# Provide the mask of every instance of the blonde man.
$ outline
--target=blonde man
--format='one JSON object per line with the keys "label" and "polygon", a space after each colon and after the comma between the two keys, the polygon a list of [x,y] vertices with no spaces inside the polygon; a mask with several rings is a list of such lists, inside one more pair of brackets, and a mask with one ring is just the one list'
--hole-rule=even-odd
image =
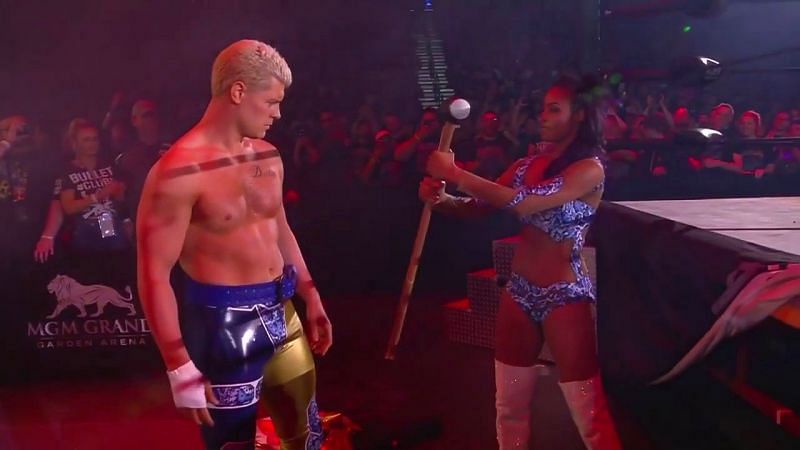
{"label": "blonde man", "polygon": [[[323,356],[332,344],[332,329],[296,240],[288,224],[282,202],[283,165],[275,147],[261,139],[280,115],[280,105],[293,79],[288,65],[275,49],[259,41],[241,40],[224,49],[214,61],[211,80],[212,96],[204,116],[152,168],[145,183],[137,220],[139,289],[146,315],[167,368],[175,403],[200,425],[207,449],[223,448],[228,444],[252,448],[257,413],[265,412],[272,418],[284,449],[319,449],[323,435],[314,398],[315,374],[312,351]],[[187,275],[180,316],[168,275],[176,262]],[[308,341],[290,300],[295,291],[306,303]]]}

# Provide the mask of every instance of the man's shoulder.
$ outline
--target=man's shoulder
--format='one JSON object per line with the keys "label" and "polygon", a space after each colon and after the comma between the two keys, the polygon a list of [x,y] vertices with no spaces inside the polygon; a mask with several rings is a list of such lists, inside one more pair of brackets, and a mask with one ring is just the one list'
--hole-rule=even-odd
{"label": "man's shoulder", "polygon": [[171,148],[161,156],[154,166],[160,169],[169,169],[199,162],[199,152],[195,149],[182,144],[178,141],[170,147]]}
{"label": "man's shoulder", "polygon": [[150,169],[149,178],[156,178],[161,183],[167,182],[171,185],[179,184],[188,186],[196,183],[197,176],[183,176],[186,175],[196,175],[200,173],[200,164],[207,159],[211,158],[209,149],[197,144],[191,140],[185,140],[182,138],[173,143],[169,149],[160,156]]}
{"label": "man's shoulder", "polygon": [[143,197],[154,193],[171,198],[183,198],[187,199],[194,198],[202,191],[202,186],[207,183],[207,178],[203,176],[202,170],[194,157],[192,149],[178,147],[174,145],[171,149],[160,158],[151,168],[146,178]]}
{"label": "man's shoulder", "polygon": [[245,142],[252,146],[253,150],[258,151],[268,151],[277,150],[277,147],[272,143],[262,139],[246,139]]}
{"label": "man's shoulder", "polygon": [[273,164],[282,165],[281,155],[276,146],[269,142],[261,139],[246,139],[244,143],[245,151],[244,157],[245,161],[258,160],[267,159],[273,161]]}
{"label": "man's shoulder", "polygon": [[167,152],[163,154],[154,167],[160,179],[170,179],[183,178],[197,180],[199,175],[213,172],[224,167],[250,161],[254,158],[250,155],[257,155],[256,159],[266,159],[265,155],[269,153],[269,159],[280,159],[276,147],[270,143],[260,140],[248,140],[244,141],[246,153],[237,157],[212,145],[204,145],[202,141],[187,135],[174,143]]}
{"label": "man's shoulder", "polygon": [[[161,157],[160,163],[167,166],[175,164],[200,163],[230,155],[227,153],[221,152],[219,148],[212,146],[199,144],[195,139],[188,135],[176,141]],[[245,139],[244,146],[255,152],[277,152],[277,147],[271,143],[260,139]]]}

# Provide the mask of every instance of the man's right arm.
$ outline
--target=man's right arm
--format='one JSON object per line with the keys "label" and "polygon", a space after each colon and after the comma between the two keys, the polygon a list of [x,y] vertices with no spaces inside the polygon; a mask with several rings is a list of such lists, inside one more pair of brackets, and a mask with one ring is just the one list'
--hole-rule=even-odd
{"label": "man's right arm", "polygon": [[196,198],[196,193],[193,180],[194,175],[172,178],[165,176],[169,168],[169,158],[165,158],[153,167],[145,182],[138,211],[136,225],[138,256],[137,266],[138,286],[143,308],[155,340],[168,370],[174,370],[189,362],[190,358],[183,342],[179,324],[176,298],[170,283],[170,273],[179,258],[190,222],[192,207]]}

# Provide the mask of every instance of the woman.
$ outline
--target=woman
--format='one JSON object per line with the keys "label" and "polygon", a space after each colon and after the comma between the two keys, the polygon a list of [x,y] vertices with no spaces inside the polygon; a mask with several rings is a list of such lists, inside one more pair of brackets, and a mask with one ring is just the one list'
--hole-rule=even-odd
{"label": "woman", "polygon": [[[83,284],[103,284],[120,290],[131,283],[133,266],[131,256],[132,224],[124,209],[125,186],[115,177],[113,165],[104,161],[100,156],[99,131],[93,124],[85,123],[76,126],[73,133],[72,142],[75,158],[67,164],[56,184],[56,194],[69,230],[68,260],[72,277]],[[136,312],[130,306],[130,316]]]}
{"label": "woman", "polygon": [[[607,405],[599,373],[592,310],[595,294],[580,254],[585,236],[602,196],[604,179],[601,121],[594,99],[598,90],[592,83],[563,78],[548,89],[540,118],[542,139],[552,144],[549,152],[518,160],[495,183],[459,169],[455,164],[451,153],[436,152],[429,159],[427,169],[432,178],[425,178],[420,187],[421,200],[433,202],[435,210],[465,216],[473,216],[504,208],[516,214],[524,225],[512,265],[513,274],[501,299],[497,318],[495,356],[497,431],[500,450],[528,447],[530,405],[536,377],[535,364],[545,339],[549,344],[560,373],[559,384],[584,442],[589,449],[619,449],[620,445]],[[445,181],[455,185],[471,198],[454,197],[444,192]]]}
{"label": "woman", "polygon": [[[38,241],[34,249],[34,259],[40,263],[45,263],[55,252],[55,242],[64,221],[64,214],[59,196],[61,183],[60,178],[56,178],[54,185],[54,196],[50,203],[44,228]],[[80,118],[73,118],[69,123],[62,137],[62,147],[63,155],[60,154],[58,164],[63,157],[65,163],[69,162],[68,154],[74,157],[74,140],[76,132],[80,128],[91,124],[88,119]]]}
{"label": "woman", "polygon": [[[733,150],[733,164],[743,173],[747,175],[753,175],[756,179],[760,179],[766,174],[772,174],[775,170],[775,151],[756,147],[742,146]],[[761,115],[757,112],[753,110],[748,110],[741,115],[737,123],[737,128],[742,139],[756,139],[761,136],[762,122]]]}

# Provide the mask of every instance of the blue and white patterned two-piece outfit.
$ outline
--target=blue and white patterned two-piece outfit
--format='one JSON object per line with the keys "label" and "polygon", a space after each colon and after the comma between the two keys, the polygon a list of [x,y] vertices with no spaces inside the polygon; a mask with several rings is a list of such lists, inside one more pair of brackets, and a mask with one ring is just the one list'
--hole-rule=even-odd
{"label": "blue and white patterned two-piece outfit", "polygon": [[[593,220],[596,211],[594,207],[581,200],[573,200],[554,208],[519,217],[523,224],[536,227],[548,234],[553,241],[560,242],[567,240],[573,241],[570,257],[570,265],[577,278],[574,282],[560,281],[545,287],[537,286],[518,274],[513,272],[506,287],[512,299],[536,322],[542,322],[554,309],[567,304],[584,301],[594,303],[596,299],[595,290],[591,280],[583,269],[581,254],[584,243],[585,232]],[[513,186],[518,192],[506,208],[513,208],[529,196],[550,196],[560,191],[564,183],[564,177],[559,175],[539,184],[524,185],[524,177],[535,155],[525,159],[519,166],[514,175]],[[603,188],[601,183],[595,188],[595,192]]]}

